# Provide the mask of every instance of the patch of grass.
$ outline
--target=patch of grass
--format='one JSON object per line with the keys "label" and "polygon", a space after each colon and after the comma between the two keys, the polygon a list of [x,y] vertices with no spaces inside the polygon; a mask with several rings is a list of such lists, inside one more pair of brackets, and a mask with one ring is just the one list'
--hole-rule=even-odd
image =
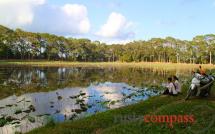
{"label": "patch of grass", "polygon": [[[156,96],[144,101],[139,102],[139,103],[108,111],[100,113],[81,119],[73,121],[69,121],[62,123],[57,124],[51,127],[47,126],[41,127],[29,132],[30,134],[45,133],[60,133],[67,134],[74,133],[78,134],[87,133],[111,134],[130,133],[161,133],[170,134],[174,133],[178,134],[191,133],[201,132],[210,134],[215,133],[215,98],[192,98],[186,102],[184,99],[186,93],[184,91],[182,94],[175,97],[171,96]],[[195,118],[195,122],[193,124],[175,123],[173,128],[168,127],[168,125],[164,123],[146,123],[142,120],[144,115],[190,115],[193,114]],[[187,86],[183,86],[183,92]]]}
{"label": "patch of grass", "polygon": [[[155,62],[79,62],[61,61],[55,61],[37,60],[24,60],[26,61],[18,60],[1,60],[0,63],[0,65],[13,65],[32,66],[40,66],[59,67],[82,67],[96,67],[100,68],[111,67],[130,67],[135,68],[133,67],[140,68],[153,68],[158,70],[162,69],[169,70],[182,69],[180,70],[194,69],[198,68],[199,64],[195,64],[179,63],[173,63]],[[204,64],[203,67],[207,69],[214,69],[215,67],[213,64]]]}

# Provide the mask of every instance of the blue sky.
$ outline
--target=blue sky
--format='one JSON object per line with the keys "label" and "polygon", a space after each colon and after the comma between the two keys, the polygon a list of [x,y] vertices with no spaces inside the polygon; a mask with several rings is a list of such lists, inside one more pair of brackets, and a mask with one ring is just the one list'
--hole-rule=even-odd
{"label": "blue sky", "polygon": [[70,36],[80,38],[88,38],[94,40],[98,40],[109,43],[113,43],[118,42],[122,43],[134,40],[147,40],[154,37],[163,37],[171,36],[176,38],[190,40],[197,35],[215,33],[215,0],[18,0],[0,0],[0,24],[13,28],[19,27],[32,32],[48,32],[69,37]]}

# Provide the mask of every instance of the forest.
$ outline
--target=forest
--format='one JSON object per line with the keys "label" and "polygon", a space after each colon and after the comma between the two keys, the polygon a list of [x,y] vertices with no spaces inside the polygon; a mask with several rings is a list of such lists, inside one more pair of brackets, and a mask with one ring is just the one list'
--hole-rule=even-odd
{"label": "forest", "polygon": [[166,37],[165,39],[159,38],[153,38],[147,41],[139,40],[127,43],[125,45],[119,44],[114,44],[108,45],[99,41],[92,41],[88,39],[82,39],[68,38],[47,33],[34,33],[25,31],[21,29],[17,29],[13,30],[1,25],[0,26],[0,59],[3,60],[13,59],[30,60],[57,60],[85,62],[113,62],[117,61],[124,62],[161,62],[184,63],[192,63],[207,64],[211,64],[215,63],[215,34],[200,35],[196,36],[190,41],[186,40],[182,40],[171,37]]}

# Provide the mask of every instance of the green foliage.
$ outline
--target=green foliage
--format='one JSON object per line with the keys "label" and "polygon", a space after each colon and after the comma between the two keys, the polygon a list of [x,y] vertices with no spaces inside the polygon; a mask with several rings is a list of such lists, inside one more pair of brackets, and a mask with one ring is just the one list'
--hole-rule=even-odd
{"label": "green foliage", "polygon": [[153,38],[147,41],[136,41],[128,43],[124,45],[117,44],[107,45],[98,41],[93,42],[88,39],[81,39],[67,38],[46,33],[38,33],[26,32],[20,29],[16,29],[15,31],[0,25],[0,59],[29,59],[27,60],[35,59],[58,60],[78,61],[93,62],[95,61],[104,62],[108,61],[111,62],[115,61],[130,62],[134,61],[137,62],[145,61],[143,62],[168,62],[197,63],[210,63],[210,58],[213,64],[214,63],[215,55],[215,35],[211,34],[205,35],[201,35],[194,37],[192,41],[186,41],[177,39],[170,37],[164,39],[158,38]]}

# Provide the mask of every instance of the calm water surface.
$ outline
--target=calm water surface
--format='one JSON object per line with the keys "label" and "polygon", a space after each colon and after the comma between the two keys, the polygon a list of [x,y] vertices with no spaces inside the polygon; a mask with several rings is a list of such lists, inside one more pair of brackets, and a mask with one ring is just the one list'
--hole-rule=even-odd
{"label": "calm water surface", "polygon": [[20,132],[27,132],[34,128],[36,128],[44,125],[51,121],[58,122],[62,122],[66,120],[73,120],[111,109],[116,108],[135,103],[142,100],[145,100],[149,97],[159,95],[161,91],[160,86],[166,82],[167,77],[173,75],[177,75],[183,83],[185,81],[190,77],[190,70],[185,71],[177,70],[170,71],[149,69],[127,68],[89,68],[71,67],[67,68],[61,67],[20,67],[4,66],[0,68],[0,134]]}

